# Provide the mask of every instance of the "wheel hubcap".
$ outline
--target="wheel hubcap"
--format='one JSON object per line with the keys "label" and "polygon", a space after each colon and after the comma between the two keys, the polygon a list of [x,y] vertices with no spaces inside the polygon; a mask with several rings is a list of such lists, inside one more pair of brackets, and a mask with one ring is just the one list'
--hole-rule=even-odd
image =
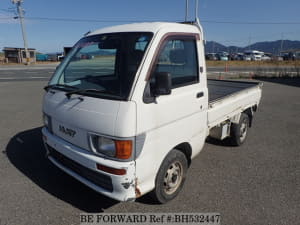
{"label": "wheel hubcap", "polygon": [[248,126],[248,124],[246,120],[244,120],[240,127],[240,141],[243,142],[245,140],[247,132]]}
{"label": "wheel hubcap", "polygon": [[182,169],[182,165],[178,162],[173,162],[169,167],[165,175],[164,180],[164,189],[167,194],[172,194],[177,190],[181,183],[182,179],[183,170]]}

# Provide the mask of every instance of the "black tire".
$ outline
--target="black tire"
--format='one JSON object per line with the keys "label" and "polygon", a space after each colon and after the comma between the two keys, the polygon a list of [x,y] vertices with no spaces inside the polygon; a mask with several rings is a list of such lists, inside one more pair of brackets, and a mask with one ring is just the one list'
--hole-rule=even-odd
{"label": "black tire", "polygon": [[188,162],[186,156],[181,151],[174,149],[167,155],[162,164],[156,177],[155,184],[155,189],[151,193],[151,197],[158,203],[162,204],[167,202],[175,198],[178,194],[182,188],[185,180],[188,166]]}
{"label": "black tire", "polygon": [[249,126],[249,117],[246,113],[242,113],[238,124],[234,124],[234,122],[231,126],[231,141],[233,145],[238,146],[242,145],[246,140],[248,132]]}

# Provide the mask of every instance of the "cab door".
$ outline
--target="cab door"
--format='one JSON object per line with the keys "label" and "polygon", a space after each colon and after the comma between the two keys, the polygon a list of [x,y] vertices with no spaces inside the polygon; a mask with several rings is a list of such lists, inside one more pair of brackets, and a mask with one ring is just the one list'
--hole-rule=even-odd
{"label": "cab door", "polygon": [[[203,145],[207,129],[207,114],[208,97],[205,74],[203,73],[205,65],[201,64],[204,60],[203,42],[201,42],[198,34],[184,34],[180,35],[176,34],[170,34],[165,36],[158,46],[158,50],[149,69],[149,73],[148,82],[144,94],[143,104],[138,104],[137,109],[137,134],[143,133],[145,137],[145,142],[141,153],[136,160],[136,175],[142,186],[139,188],[143,189],[143,182],[147,182],[147,187],[154,186],[154,179],[149,179],[149,177],[154,178],[163,160],[168,153],[179,144],[184,143],[189,143],[193,149],[193,155],[199,152]],[[155,73],[170,73],[172,84],[171,93],[167,95],[154,96],[152,85],[155,85]],[[144,168],[152,168],[150,170]]]}

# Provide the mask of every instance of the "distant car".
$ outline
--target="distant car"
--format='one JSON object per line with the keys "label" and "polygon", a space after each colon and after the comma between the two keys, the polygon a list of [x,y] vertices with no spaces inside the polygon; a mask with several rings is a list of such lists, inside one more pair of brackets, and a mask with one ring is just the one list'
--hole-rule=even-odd
{"label": "distant car", "polygon": [[230,55],[226,52],[220,52],[216,54],[218,60],[223,61],[228,61],[228,55]]}
{"label": "distant car", "polygon": [[278,61],[283,61],[283,57],[281,56],[280,56],[276,55],[278,56],[273,56],[272,59]]}
{"label": "distant car", "polygon": [[244,55],[242,54],[244,53],[234,53],[236,54],[232,54],[230,58],[232,60],[243,60]]}
{"label": "distant car", "polygon": [[246,61],[251,61],[252,59],[250,54],[246,54],[246,52],[243,56],[243,60]]}
{"label": "distant car", "polygon": [[267,55],[262,55],[261,58],[262,61],[270,61],[271,59],[272,58]]}
{"label": "distant car", "polygon": [[248,61],[252,60],[250,61],[261,61],[261,58],[264,53],[259,51],[253,50],[247,50],[249,51],[245,51],[244,56],[244,60]]}
{"label": "distant car", "polygon": [[281,55],[284,61],[285,60],[295,60],[296,58],[296,54],[292,52],[288,52],[290,53],[285,53],[282,55]]}
{"label": "distant car", "polygon": [[215,60],[213,61],[217,60],[217,58],[216,53],[209,53],[207,54],[206,55],[206,59],[209,60]]}
{"label": "distant car", "polygon": [[228,56],[220,56],[220,60],[223,61],[228,61]]}
{"label": "distant car", "polygon": [[231,60],[235,60],[235,54],[232,53],[228,55],[228,60],[233,61]]}

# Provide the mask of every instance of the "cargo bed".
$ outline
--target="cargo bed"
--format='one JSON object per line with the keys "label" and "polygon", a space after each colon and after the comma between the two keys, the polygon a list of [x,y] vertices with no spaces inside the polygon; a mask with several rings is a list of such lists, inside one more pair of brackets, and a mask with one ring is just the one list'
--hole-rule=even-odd
{"label": "cargo bed", "polygon": [[256,86],[260,84],[257,82],[247,82],[237,81],[219,80],[215,80],[209,79],[208,78],[207,83],[209,94],[209,103],[212,103],[226,97],[237,93],[249,88],[255,87]]}
{"label": "cargo bed", "polygon": [[261,88],[262,84],[257,82],[230,81],[226,80],[212,80],[208,79],[207,82],[209,96],[208,123],[209,128],[213,127],[239,113],[245,110],[258,104],[260,100],[261,96]]}

